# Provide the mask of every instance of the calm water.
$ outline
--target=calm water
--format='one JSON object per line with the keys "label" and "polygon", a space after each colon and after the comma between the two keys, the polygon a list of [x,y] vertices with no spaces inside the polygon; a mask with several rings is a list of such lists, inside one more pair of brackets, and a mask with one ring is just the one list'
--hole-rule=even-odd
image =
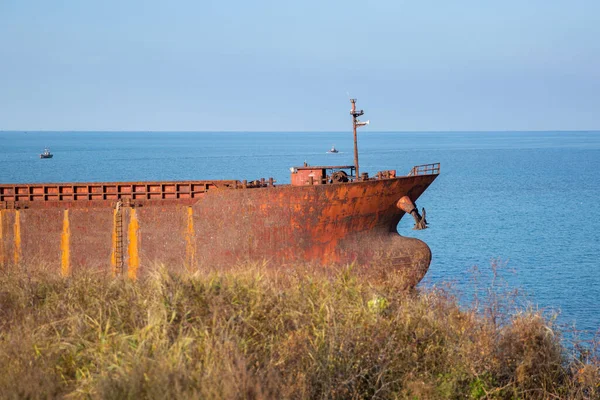
{"label": "calm water", "polygon": [[[472,266],[488,271],[492,259],[502,260],[517,272],[506,277],[511,285],[525,290],[533,304],[540,308],[560,311],[559,322],[592,332],[600,329],[600,195],[600,132],[412,133],[377,133],[362,131],[359,139],[361,172],[372,172],[395,168],[400,173],[408,172],[413,165],[442,162],[442,174],[421,198],[417,206],[426,208],[430,229],[412,232],[412,218],[404,218],[397,228],[402,235],[420,237],[430,245],[434,256],[424,286],[454,280],[458,288],[468,292]],[[0,132],[0,183],[85,181],[219,179],[252,179],[273,177],[280,183],[289,183],[289,167],[303,164],[353,164],[351,133],[117,133]],[[55,156],[50,160],[40,160],[38,155],[48,145]],[[337,154],[325,153],[333,144],[341,151]]]}

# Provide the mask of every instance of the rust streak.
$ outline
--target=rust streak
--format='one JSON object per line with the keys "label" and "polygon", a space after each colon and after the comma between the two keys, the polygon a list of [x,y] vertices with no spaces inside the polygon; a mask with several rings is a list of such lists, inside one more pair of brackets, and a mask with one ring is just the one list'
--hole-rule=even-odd
{"label": "rust streak", "polygon": [[187,223],[185,235],[186,245],[186,266],[190,271],[194,269],[195,265],[196,248],[195,243],[195,234],[193,220],[193,208],[188,206],[187,211]]}
{"label": "rust streak", "polygon": [[135,280],[136,279],[140,263],[139,260],[139,224],[136,213],[136,208],[130,210],[130,218],[128,232],[128,277]]}
{"label": "rust streak", "polygon": [[0,266],[3,266],[5,262],[4,253],[4,240],[3,233],[4,215],[4,211],[0,209]]}
{"label": "rust streak", "polygon": [[20,218],[20,214],[19,210],[15,210],[14,236],[14,261],[15,265],[19,264],[21,256],[21,239]]}
{"label": "rust streak", "polygon": [[64,209],[63,222],[63,226],[61,236],[61,246],[60,244],[61,252],[61,272],[63,276],[67,276],[71,274],[70,255],[70,232],[69,211]]}

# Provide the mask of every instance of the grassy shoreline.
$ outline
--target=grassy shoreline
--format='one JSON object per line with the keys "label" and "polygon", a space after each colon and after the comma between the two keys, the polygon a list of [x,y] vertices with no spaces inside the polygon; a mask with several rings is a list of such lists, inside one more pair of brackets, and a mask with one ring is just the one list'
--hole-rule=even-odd
{"label": "grassy shoreline", "polygon": [[[85,271],[64,279],[41,269],[4,269],[0,271],[0,391],[3,398],[282,398],[474,398],[600,398],[600,361],[593,352],[573,355],[561,342],[560,332],[538,311],[520,310],[508,315],[461,307],[451,292],[442,288],[406,290],[401,276],[370,280],[355,273],[351,267],[329,274],[304,274],[291,269],[278,271],[250,264],[228,272],[171,273],[161,267],[137,281],[111,278],[108,274]],[[492,297],[489,310],[502,310],[501,299]]]}

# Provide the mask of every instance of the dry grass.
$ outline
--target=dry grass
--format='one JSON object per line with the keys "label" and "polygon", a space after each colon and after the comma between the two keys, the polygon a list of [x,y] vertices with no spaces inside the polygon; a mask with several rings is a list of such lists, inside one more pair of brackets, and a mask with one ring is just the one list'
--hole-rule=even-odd
{"label": "dry grass", "polygon": [[481,312],[481,305],[464,310],[448,290],[438,289],[407,291],[401,277],[388,276],[375,282],[360,277],[349,268],[333,274],[303,274],[291,270],[274,272],[261,266],[245,266],[237,271],[218,273],[173,274],[162,267],[137,282],[113,278],[102,273],[81,272],[69,278],[61,278],[41,269],[5,269],[0,272],[0,392],[2,398],[200,398],[251,399],[274,398],[407,398],[411,399],[488,398],[600,398],[600,363],[595,352],[581,351],[574,358],[563,345],[551,322],[535,311],[520,311],[498,319],[499,297],[483,307],[494,312]]}

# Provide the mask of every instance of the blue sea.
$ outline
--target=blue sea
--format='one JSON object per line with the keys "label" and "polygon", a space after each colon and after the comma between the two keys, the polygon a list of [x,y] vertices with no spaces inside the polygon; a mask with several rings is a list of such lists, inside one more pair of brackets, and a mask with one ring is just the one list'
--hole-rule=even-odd
{"label": "blue sea", "polygon": [[[429,230],[412,231],[413,218],[404,218],[397,227],[400,235],[420,237],[432,248],[433,260],[422,286],[431,286],[451,282],[467,298],[474,293],[473,268],[477,267],[488,285],[492,262],[502,266],[502,275],[509,286],[526,294],[526,302],[535,308],[558,313],[558,324],[584,331],[582,337],[591,338],[600,327],[600,132],[439,132],[425,133],[360,131],[359,140],[361,172],[375,173],[380,170],[397,169],[399,175],[407,173],[413,165],[441,162],[441,174],[419,200],[417,206],[426,208]],[[0,183],[217,179],[253,179],[274,177],[278,183],[289,183],[289,168],[307,162],[313,165],[353,165],[353,134],[345,132],[198,132],[0,132]],[[46,147],[50,147],[55,158],[42,161],[38,155]],[[327,154],[333,144],[339,150],[338,154]]]}

